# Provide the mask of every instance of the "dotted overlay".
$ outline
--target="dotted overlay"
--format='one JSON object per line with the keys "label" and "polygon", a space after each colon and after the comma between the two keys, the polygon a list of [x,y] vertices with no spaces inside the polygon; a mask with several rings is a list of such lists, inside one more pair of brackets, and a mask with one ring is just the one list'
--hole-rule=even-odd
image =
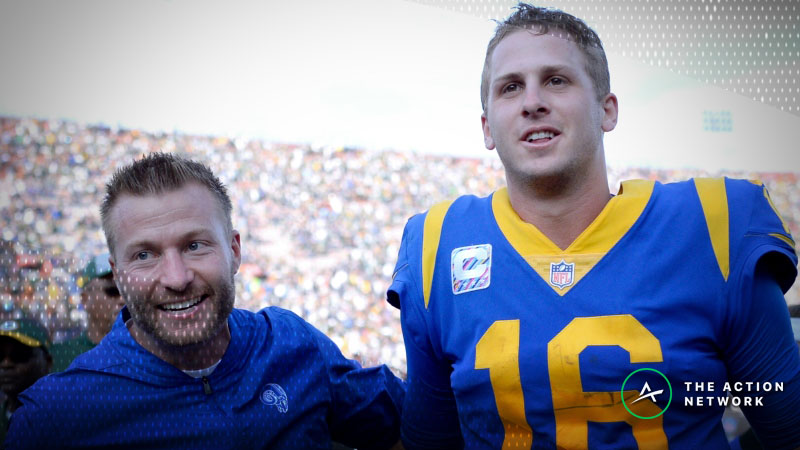
{"label": "dotted overlay", "polygon": [[[800,116],[800,63],[800,2],[792,0],[555,0],[551,2],[531,2],[536,5],[558,8],[583,19],[598,32],[608,53],[615,53],[675,72],[775,107],[785,112]],[[504,0],[412,0],[419,3],[491,19],[501,19],[508,16],[516,2]]]}

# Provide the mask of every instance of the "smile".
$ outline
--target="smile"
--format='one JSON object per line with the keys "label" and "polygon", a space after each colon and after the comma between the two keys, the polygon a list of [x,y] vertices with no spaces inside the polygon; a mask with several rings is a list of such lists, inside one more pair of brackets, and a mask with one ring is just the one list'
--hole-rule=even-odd
{"label": "smile", "polygon": [[535,132],[532,132],[526,139],[527,142],[532,143],[543,140],[549,140],[555,137],[555,133],[548,131],[539,131]]}
{"label": "smile", "polygon": [[203,296],[197,298],[188,300],[183,302],[159,305],[158,308],[167,311],[182,311],[190,308],[202,302],[207,296]]}

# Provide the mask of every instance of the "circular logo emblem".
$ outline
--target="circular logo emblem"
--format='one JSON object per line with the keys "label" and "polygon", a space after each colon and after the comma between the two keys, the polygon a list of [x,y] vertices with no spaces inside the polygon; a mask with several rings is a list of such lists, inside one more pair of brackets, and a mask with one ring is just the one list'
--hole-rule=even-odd
{"label": "circular logo emblem", "polygon": [[[621,388],[621,397],[623,405],[630,414],[641,419],[653,419],[659,417],[667,410],[671,403],[673,394],[670,382],[664,374],[656,369],[648,368],[641,368],[630,373],[623,382]],[[668,398],[666,406],[657,414],[650,416],[642,416],[632,412],[624,397],[624,393],[626,385],[632,376],[641,372],[653,372],[651,373],[643,373],[639,378],[643,378],[644,382],[637,398],[630,402],[632,404],[644,399],[648,399],[655,403],[658,397],[664,395],[664,389],[652,389],[647,381],[647,377],[655,377],[655,373],[666,382],[668,393]],[[656,378],[654,385],[659,386],[661,381]]]}
{"label": "circular logo emblem", "polygon": [[286,413],[288,410],[288,396],[281,386],[277,384],[267,384],[265,389],[260,396],[262,403],[269,406],[276,406],[280,413]]}

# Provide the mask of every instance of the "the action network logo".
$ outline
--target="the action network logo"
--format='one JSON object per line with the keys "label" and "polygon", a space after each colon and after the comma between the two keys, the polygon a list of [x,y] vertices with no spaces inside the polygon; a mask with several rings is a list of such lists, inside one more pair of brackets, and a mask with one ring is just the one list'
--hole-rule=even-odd
{"label": "the action network logo", "polygon": [[[641,368],[630,373],[623,382],[621,388],[621,397],[623,405],[630,414],[641,419],[654,419],[662,415],[667,410],[671,403],[673,394],[671,384],[665,375],[656,369],[648,368]],[[634,413],[629,406],[646,399],[653,403],[662,402],[666,397],[666,405],[656,414],[649,416],[644,416]],[[625,399],[625,389],[629,382],[634,383],[631,379],[635,374],[636,383],[645,380],[639,389],[639,393],[637,397],[633,399]],[[654,389],[650,387],[651,382],[658,387]],[[666,389],[661,387],[666,381]]]}
{"label": "the action network logo", "polygon": [[[684,381],[678,385],[679,395],[684,407],[739,406],[764,406],[764,396],[759,394],[784,391],[783,382],[754,382],[748,381],[724,382],[720,390],[716,388],[718,384],[713,381]],[[662,415],[672,403],[673,391],[671,383],[663,373],[655,369],[649,368],[642,368],[632,372],[627,376],[622,384],[620,392],[623,405],[630,414],[641,419],[653,419]],[[658,412],[651,415],[641,415],[642,411],[655,411],[652,405],[662,409]],[[648,406],[635,405],[644,400],[650,401]],[[638,408],[639,414],[635,413],[632,409]],[[629,390],[626,399],[626,386]],[[685,393],[680,389],[685,387]]]}

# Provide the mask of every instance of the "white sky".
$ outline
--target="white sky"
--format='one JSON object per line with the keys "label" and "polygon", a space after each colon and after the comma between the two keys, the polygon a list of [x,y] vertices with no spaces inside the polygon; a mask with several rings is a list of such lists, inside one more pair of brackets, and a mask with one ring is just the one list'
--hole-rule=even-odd
{"label": "white sky", "polygon": [[[399,0],[225,1],[154,0],[128,1],[0,0],[0,113],[159,130],[262,138],[279,141],[486,156],[480,129],[479,82],[485,49],[495,23],[473,16]],[[769,171],[800,171],[797,144],[800,140],[800,118],[743,97],[612,53],[609,57],[613,90],[620,98],[620,121],[617,129],[606,136],[606,154],[612,165],[623,165]],[[702,111],[732,111],[733,133],[711,133],[702,131]]]}

